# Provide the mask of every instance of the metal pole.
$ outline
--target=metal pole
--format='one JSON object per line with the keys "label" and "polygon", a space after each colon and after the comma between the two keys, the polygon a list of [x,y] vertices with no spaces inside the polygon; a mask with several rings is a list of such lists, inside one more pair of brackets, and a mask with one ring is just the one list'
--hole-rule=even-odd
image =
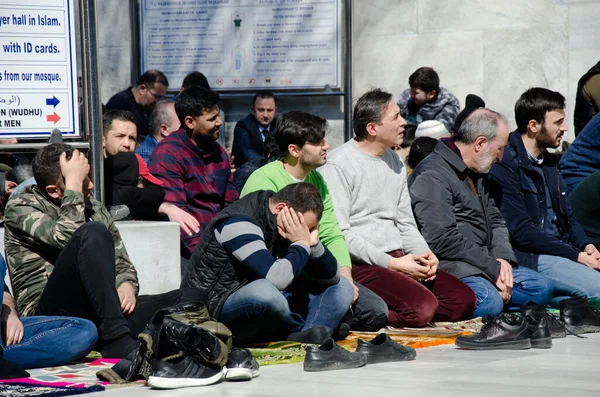
{"label": "metal pole", "polygon": [[92,174],[92,179],[95,185],[94,196],[99,201],[104,202],[104,186],[102,136],[102,119],[99,80],[97,33],[96,6],[95,0],[80,0],[80,13],[82,34],[81,34],[83,45],[82,51],[83,63],[83,73],[85,113],[84,116],[90,142],[90,150],[89,155]]}
{"label": "metal pole", "polygon": [[345,50],[344,86],[344,141],[347,141],[353,138],[352,127],[352,0],[345,0]]}

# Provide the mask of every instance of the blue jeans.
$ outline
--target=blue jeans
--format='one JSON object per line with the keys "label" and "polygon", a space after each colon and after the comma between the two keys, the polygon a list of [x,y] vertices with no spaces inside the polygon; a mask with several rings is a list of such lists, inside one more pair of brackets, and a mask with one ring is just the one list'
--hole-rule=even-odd
{"label": "blue jeans", "polygon": [[550,302],[552,306],[559,307],[559,302],[564,299],[573,297],[588,298],[591,305],[600,309],[600,272],[578,263],[562,257],[546,255],[540,255],[538,261],[538,272],[545,276],[553,283],[554,289],[554,297]]}
{"label": "blue jeans", "polygon": [[286,339],[288,334],[318,326],[323,326],[335,329],[350,307],[353,297],[353,289],[348,280],[341,276],[339,283],[328,286],[296,286],[288,291],[280,291],[269,281],[265,279],[256,280],[244,286],[229,296],[222,307],[218,320],[228,326],[234,335],[234,343],[238,345]]}
{"label": "blue jeans", "polygon": [[[1,337],[0,341],[4,350],[4,358],[10,362],[26,369],[31,368],[55,366],[63,365],[86,356],[93,348],[98,338],[97,329],[91,321],[70,317],[32,316],[34,317],[24,317],[20,319],[24,327],[24,334],[20,343],[6,346]],[[0,276],[3,281],[6,273],[6,263],[2,255],[0,255]],[[3,293],[0,297],[0,308],[3,298]]]}
{"label": "blue jeans", "polygon": [[21,318],[24,328],[24,336],[20,343],[4,347],[4,358],[10,362],[26,369],[30,368],[49,367],[64,365],[86,356],[92,349],[96,343],[98,336],[95,325],[90,321],[83,319],[67,317],[33,316]]}
{"label": "blue jeans", "polygon": [[[553,296],[553,287],[552,282],[542,275],[535,271],[524,267],[513,268],[513,291],[511,301],[507,304],[513,306],[519,306],[531,301],[541,304],[547,304]],[[505,305],[495,285],[486,278],[479,276],[470,276],[461,279],[475,292],[477,301],[473,317],[497,316],[503,312]]]}

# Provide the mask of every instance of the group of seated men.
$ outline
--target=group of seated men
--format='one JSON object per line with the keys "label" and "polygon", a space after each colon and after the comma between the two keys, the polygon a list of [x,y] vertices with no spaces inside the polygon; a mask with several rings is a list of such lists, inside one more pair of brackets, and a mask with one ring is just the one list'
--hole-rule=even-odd
{"label": "group of seated men", "polygon": [[[506,309],[532,302],[556,306],[567,297],[587,298],[592,306],[600,307],[600,254],[572,215],[555,158],[545,149],[557,147],[566,129],[563,95],[543,88],[531,88],[521,95],[515,106],[516,131],[509,133],[505,117],[487,108],[475,109],[452,136],[438,141],[433,152],[407,178],[405,166],[392,149],[402,143],[406,122],[391,94],[375,88],[361,96],[353,109],[354,138],[328,154],[327,120],[298,110],[283,113],[274,125],[274,97],[254,97],[253,116],[265,141],[273,135],[281,156],[252,172],[240,193],[235,186],[230,157],[218,140],[222,123],[217,92],[192,84],[163,108],[176,111],[162,123],[150,123],[156,143],[147,163],[133,158],[139,173],[131,188],[142,191],[154,186],[154,212],[180,223],[183,263],[181,289],[154,296],[140,296],[137,274],[109,211],[91,196],[93,188],[85,155],[65,144],[50,144],[38,152],[31,167],[37,184],[25,188],[7,202],[5,214],[5,241],[7,260],[16,299],[10,312],[25,317],[79,322],[91,335],[75,354],[84,354],[95,346],[104,356],[123,357],[135,348],[135,339],[157,309],[185,302],[205,303],[212,316],[232,329],[235,345],[280,339],[319,344],[329,338],[344,338],[350,329],[376,331],[385,325],[420,327],[432,321],[456,321],[484,315],[497,316]],[[104,115],[104,150],[106,159],[135,150],[137,139],[136,118],[126,111],[113,110]],[[150,100],[163,92],[150,82],[133,92]],[[34,341],[21,348],[21,357],[35,356]],[[7,350],[34,332],[33,328],[7,343]],[[44,348],[56,351],[60,344],[46,343]],[[252,157],[241,153],[238,158],[251,162]]]}

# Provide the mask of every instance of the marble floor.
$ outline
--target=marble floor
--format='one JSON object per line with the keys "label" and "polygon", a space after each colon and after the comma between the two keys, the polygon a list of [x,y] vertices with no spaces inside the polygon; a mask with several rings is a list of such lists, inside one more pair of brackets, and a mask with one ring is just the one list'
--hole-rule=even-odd
{"label": "marble floor", "polygon": [[105,391],[94,395],[99,397],[120,396],[124,397],[145,396],[173,397],[198,396],[208,397],[219,396],[235,397],[282,396],[290,397],[303,396],[362,396],[366,397],[417,396],[458,396],[462,397],[513,396],[590,396],[599,394],[598,369],[600,362],[600,334],[593,334],[584,339],[579,339],[572,336],[554,341],[554,347],[548,350],[502,351],[467,351],[457,350],[451,345],[419,349],[416,361],[374,365],[352,370],[312,373],[304,372],[301,364],[279,365],[261,368],[261,376],[249,382],[224,383],[203,387],[168,390],[153,390],[146,387],[132,387]]}

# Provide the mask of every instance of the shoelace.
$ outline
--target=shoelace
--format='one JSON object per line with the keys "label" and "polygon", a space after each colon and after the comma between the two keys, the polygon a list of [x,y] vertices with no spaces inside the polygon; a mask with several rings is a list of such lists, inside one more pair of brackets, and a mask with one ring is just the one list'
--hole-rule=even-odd
{"label": "shoelace", "polygon": [[566,325],[561,321],[555,317],[555,316],[548,312],[546,312],[546,318],[547,318],[549,322],[549,326],[550,328],[550,323],[557,324],[558,324],[560,328],[564,330],[566,334],[585,339],[587,337],[581,336],[583,335],[576,334],[567,329]]}

